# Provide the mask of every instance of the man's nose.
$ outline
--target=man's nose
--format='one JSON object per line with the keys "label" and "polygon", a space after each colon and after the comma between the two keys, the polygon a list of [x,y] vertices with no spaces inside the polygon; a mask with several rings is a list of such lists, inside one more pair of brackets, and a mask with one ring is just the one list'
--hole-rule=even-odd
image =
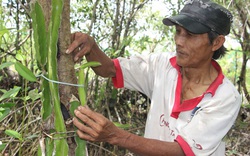
{"label": "man's nose", "polygon": [[185,44],[186,40],[185,36],[181,35],[175,35],[175,44],[178,46],[183,46]]}

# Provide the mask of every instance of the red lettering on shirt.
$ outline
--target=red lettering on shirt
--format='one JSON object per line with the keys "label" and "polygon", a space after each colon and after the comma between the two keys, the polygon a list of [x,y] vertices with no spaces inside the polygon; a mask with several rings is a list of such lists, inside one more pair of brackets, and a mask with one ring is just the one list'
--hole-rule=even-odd
{"label": "red lettering on shirt", "polygon": [[203,148],[201,145],[196,143],[194,139],[193,142],[194,140],[194,147],[197,149],[202,150]]}
{"label": "red lettering on shirt", "polygon": [[175,136],[175,134],[174,130],[171,130],[170,133],[171,136]]}
{"label": "red lettering on shirt", "polygon": [[164,115],[163,113],[160,117],[160,126],[163,127],[164,126],[169,127],[169,122],[165,121],[164,116]]}
{"label": "red lettering on shirt", "polygon": [[165,120],[164,115],[163,113],[160,117],[160,120],[159,125],[162,127],[167,127],[169,130],[170,135],[174,137],[175,137],[175,131],[171,129],[170,130],[170,125],[168,121]]}
{"label": "red lettering on shirt", "polygon": [[170,135],[174,137],[175,137],[175,131],[171,129],[170,130],[169,122],[165,120],[164,115],[163,113],[160,117],[160,123],[159,123],[161,127],[167,127],[169,130]]}

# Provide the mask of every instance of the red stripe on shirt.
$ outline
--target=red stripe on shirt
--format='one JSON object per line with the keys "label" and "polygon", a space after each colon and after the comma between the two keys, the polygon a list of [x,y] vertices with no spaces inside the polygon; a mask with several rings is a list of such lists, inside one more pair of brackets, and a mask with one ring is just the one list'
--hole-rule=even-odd
{"label": "red stripe on shirt", "polygon": [[176,120],[181,112],[191,110],[195,108],[203,98],[205,94],[210,93],[213,95],[214,95],[216,90],[221,83],[222,85],[222,83],[224,76],[221,69],[220,65],[214,60],[211,61],[212,64],[218,72],[218,76],[205,92],[201,96],[191,99],[183,101],[181,105],[181,103],[180,98],[181,100],[182,79],[182,77],[180,72],[181,68],[177,63],[176,61],[176,57],[172,57],[170,60],[171,65],[177,70],[178,74],[178,78],[175,95],[175,102],[172,110],[171,117],[176,118]]}
{"label": "red stripe on shirt", "polygon": [[113,59],[113,62],[115,66],[116,72],[116,76],[114,77],[112,77],[113,84],[115,88],[122,88],[124,87],[124,83],[123,76],[120,64],[118,59]]}
{"label": "red stripe on shirt", "polygon": [[175,140],[175,141],[179,142],[178,143],[181,147],[186,156],[195,156],[195,155],[187,142],[186,142],[179,134]]}

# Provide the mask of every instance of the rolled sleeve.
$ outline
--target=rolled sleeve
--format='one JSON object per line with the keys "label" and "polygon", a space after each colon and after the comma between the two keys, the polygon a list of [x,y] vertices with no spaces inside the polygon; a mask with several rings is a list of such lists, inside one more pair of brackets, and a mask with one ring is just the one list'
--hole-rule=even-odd
{"label": "rolled sleeve", "polygon": [[122,88],[124,87],[124,83],[123,76],[120,64],[118,59],[113,59],[113,61],[115,66],[116,72],[116,76],[114,77],[112,77],[112,81],[115,88]]}
{"label": "rolled sleeve", "polygon": [[186,156],[195,156],[195,155],[189,145],[182,137],[178,135],[176,139],[175,138],[176,143],[177,141],[178,143],[181,147]]}

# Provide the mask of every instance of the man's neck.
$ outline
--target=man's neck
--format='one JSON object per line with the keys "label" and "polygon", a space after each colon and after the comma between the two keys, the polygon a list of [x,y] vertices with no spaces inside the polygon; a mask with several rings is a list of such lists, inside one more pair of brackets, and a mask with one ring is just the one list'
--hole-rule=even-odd
{"label": "man's neck", "polygon": [[212,64],[211,64],[206,67],[202,68],[181,68],[182,77],[185,81],[197,84],[202,84],[206,85],[210,84],[215,80],[218,75],[218,71],[214,68]]}
{"label": "man's neck", "polygon": [[185,100],[192,99],[201,96],[209,87],[217,77],[218,75],[218,71],[214,68],[212,64],[210,64],[212,65],[206,68],[198,68],[200,69],[192,68],[183,68],[181,69],[182,77],[182,86],[181,99],[181,103]]}

